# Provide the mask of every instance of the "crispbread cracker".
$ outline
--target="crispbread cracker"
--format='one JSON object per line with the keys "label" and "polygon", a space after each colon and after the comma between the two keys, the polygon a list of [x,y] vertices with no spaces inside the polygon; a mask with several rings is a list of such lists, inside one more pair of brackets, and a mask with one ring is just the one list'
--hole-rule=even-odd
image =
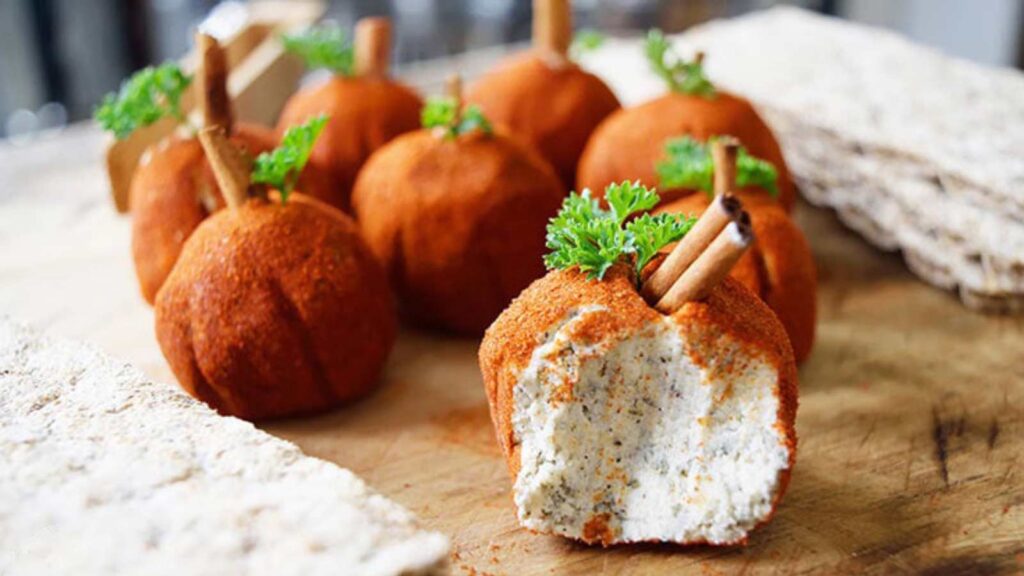
{"label": "crispbread cracker", "polygon": [[333,464],[303,455],[296,446],[260,431],[245,421],[219,415],[174,387],[151,382],[135,368],[122,364],[81,343],[50,340],[0,317],[0,501],[0,574],[211,574],[379,574],[431,574],[445,563],[449,545],[445,536],[419,528],[410,512],[371,490],[354,474]]}
{"label": "crispbread cracker", "polygon": [[[708,23],[673,38],[681,54],[703,49],[710,78],[720,87],[752,99],[779,137],[790,168],[806,199],[835,209],[843,221],[882,249],[902,251],[909,267],[919,276],[938,287],[957,290],[967,306],[994,311],[1020,311],[1024,304],[1024,77],[1015,71],[981,67],[914,44],[893,33],[825,17],[794,8],[777,8],[735,19]],[[587,66],[608,79],[625,103],[634,104],[664,93],[664,84],[647,69],[639,41],[614,41],[587,60]]]}

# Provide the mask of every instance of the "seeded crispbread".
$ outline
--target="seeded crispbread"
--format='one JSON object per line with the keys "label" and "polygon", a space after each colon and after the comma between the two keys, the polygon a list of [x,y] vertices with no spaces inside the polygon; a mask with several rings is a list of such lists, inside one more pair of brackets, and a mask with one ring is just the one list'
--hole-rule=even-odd
{"label": "seeded crispbread", "polygon": [[49,340],[0,317],[0,462],[0,574],[379,574],[426,574],[442,569],[449,545],[444,535],[419,529],[411,513],[371,490],[355,475],[330,463],[303,455],[295,445],[263,433],[242,420],[220,416],[173,386],[153,383],[135,368],[115,361],[83,343]]}

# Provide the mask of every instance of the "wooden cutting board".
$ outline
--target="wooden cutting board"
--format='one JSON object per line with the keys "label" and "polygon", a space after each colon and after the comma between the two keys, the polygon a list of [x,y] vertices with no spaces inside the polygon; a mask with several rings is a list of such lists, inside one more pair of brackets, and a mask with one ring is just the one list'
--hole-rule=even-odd
{"label": "wooden cutting board", "polygon": [[[627,546],[604,550],[531,534],[517,527],[506,471],[494,440],[476,361],[477,340],[454,339],[432,333],[405,331],[390,361],[380,391],[367,400],[325,416],[265,424],[262,428],[297,443],[308,453],[352,469],[381,492],[412,509],[428,527],[446,532],[453,540],[452,572],[478,574],[673,574],[915,572],[935,574],[1024,573],[1024,318],[987,317],[964,310],[953,296],[915,281],[896,256],[879,253],[840,226],[831,214],[801,205],[796,214],[813,244],[820,277],[818,339],[814,353],[800,371],[799,450],[793,481],[774,522],[755,534],[746,548]],[[93,128],[79,127],[26,147],[0,146],[0,312],[58,334],[88,340],[173,385],[152,333],[152,313],[138,294],[129,256],[129,225],[110,205],[101,163],[102,139]]]}

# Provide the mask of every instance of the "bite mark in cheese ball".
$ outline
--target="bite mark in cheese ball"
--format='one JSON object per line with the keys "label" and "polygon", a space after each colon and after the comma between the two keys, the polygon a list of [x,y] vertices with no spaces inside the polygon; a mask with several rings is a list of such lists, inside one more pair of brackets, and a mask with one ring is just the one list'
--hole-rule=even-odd
{"label": "bite mark in cheese ball", "polygon": [[[771,518],[787,486],[795,459],[796,368],[789,342],[777,318],[755,295],[726,275],[754,241],[748,215],[735,195],[722,196],[697,220],[674,214],[636,215],[658,204],[658,193],[637,183],[624,182],[605,189],[606,210],[587,192],[570,195],[547,229],[550,252],[545,261],[552,271],[525,290],[488,329],[480,348],[479,359],[497,439],[506,457],[513,484],[513,498],[520,524],[528,529],[606,546],[637,542],[736,544],[745,542],[751,531]],[[674,248],[663,258],[657,252],[674,242]]]}
{"label": "bite mark in cheese ball", "polygon": [[795,456],[796,368],[782,325],[757,297],[727,278],[702,302],[689,302],[669,316],[653,310],[641,298],[626,273],[617,268],[605,281],[593,281],[574,270],[552,272],[529,287],[488,330],[481,348],[480,361],[496,430],[514,481],[514,501],[520,522],[529,529],[605,545],[634,542],[735,544],[745,542],[752,530],[770,519],[787,486]]}

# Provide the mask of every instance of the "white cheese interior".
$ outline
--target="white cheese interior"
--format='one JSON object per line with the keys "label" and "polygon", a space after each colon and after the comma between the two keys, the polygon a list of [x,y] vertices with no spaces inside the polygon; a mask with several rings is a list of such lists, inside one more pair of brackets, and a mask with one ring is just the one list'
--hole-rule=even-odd
{"label": "white cheese interior", "polygon": [[[603,514],[613,542],[656,541],[729,543],[741,540],[758,522],[770,514],[781,471],[788,467],[788,452],[778,425],[778,376],[775,368],[726,335],[710,333],[710,327],[690,326],[688,339],[673,319],[665,318],[624,340],[582,346],[569,337],[589,315],[612,314],[606,308],[592,307],[577,309],[538,346],[514,388],[513,428],[521,449],[521,467],[515,483],[515,501],[521,521],[527,528],[581,538],[589,521]],[[690,358],[693,345],[703,359],[701,367]]]}

